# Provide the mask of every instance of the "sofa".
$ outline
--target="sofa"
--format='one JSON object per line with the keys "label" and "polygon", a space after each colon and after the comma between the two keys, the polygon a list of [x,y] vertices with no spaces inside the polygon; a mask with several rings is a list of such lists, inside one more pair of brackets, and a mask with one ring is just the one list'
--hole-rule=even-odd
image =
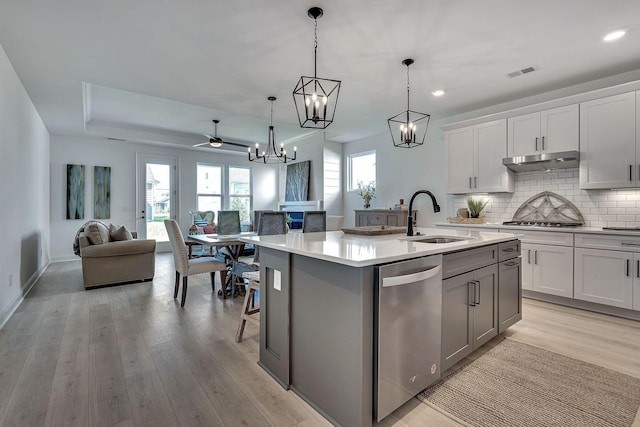
{"label": "sofa", "polygon": [[137,239],[137,232],[130,232],[124,227],[107,226],[101,222],[93,221],[85,224],[77,234],[77,242],[82,262],[83,281],[85,288],[90,288],[118,283],[149,280],[153,279],[155,270],[155,255],[156,241],[152,239]]}

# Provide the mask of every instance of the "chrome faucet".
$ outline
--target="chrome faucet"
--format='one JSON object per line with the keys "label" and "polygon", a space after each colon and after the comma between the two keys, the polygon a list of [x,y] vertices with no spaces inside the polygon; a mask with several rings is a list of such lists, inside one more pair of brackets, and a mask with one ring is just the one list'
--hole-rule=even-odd
{"label": "chrome faucet", "polygon": [[411,197],[409,204],[408,210],[407,229],[407,236],[413,236],[413,224],[412,205],[415,198],[418,194],[427,194],[431,198],[433,205],[433,209],[435,213],[440,212],[440,207],[437,202],[435,197],[430,191],[424,190],[417,190]]}

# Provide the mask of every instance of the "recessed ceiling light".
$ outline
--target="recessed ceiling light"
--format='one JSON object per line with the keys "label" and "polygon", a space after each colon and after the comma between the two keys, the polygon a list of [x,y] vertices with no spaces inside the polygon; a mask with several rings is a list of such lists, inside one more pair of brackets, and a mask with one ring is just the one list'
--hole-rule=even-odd
{"label": "recessed ceiling light", "polygon": [[625,35],[627,31],[623,30],[617,30],[611,32],[604,36],[603,40],[608,42],[609,41],[613,41],[619,39]]}
{"label": "recessed ceiling light", "polygon": [[440,96],[444,95],[445,91],[441,89],[439,89],[431,92],[432,95],[436,97],[440,97]]}

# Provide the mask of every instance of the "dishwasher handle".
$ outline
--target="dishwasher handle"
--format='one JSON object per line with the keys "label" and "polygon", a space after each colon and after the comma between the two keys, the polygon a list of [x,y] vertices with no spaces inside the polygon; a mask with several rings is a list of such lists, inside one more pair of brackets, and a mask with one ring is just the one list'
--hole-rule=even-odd
{"label": "dishwasher handle", "polygon": [[382,278],[382,288],[408,284],[432,278],[441,272],[441,265],[437,265],[439,266],[432,267],[426,270],[415,273],[405,275],[386,277]]}

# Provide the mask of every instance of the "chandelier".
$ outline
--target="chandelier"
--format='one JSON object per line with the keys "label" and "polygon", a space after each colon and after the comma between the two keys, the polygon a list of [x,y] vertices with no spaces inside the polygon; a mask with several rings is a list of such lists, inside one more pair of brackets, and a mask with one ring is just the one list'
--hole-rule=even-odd
{"label": "chandelier", "polygon": [[269,96],[268,99],[271,103],[271,115],[270,124],[268,132],[268,141],[266,151],[264,151],[260,154],[258,142],[255,146],[255,156],[252,157],[251,147],[248,148],[248,157],[249,161],[261,161],[264,163],[287,163],[288,161],[292,161],[296,159],[297,147],[294,147],[293,157],[287,155],[286,151],[284,148],[284,144],[280,144],[279,150],[276,149],[275,134],[273,123],[273,103],[277,98],[273,96]]}
{"label": "chandelier", "polygon": [[333,122],[341,81],[337,80],[320,78],[317,77],[317,49],[318,45],[317,32],[317,19],[323,16],[323,10],[318,7],[313,7],[308,10],[308,16],[314,19],[314,73],[313,77],[301,76],[293,92],[294,101],[300,125],[303,128],[325,129]]}
{"label": "chandelier", "polygon": [[388,124],[394,146],[404,148],[410,148],[422,145],[425,139],[428,125],[430,119],[430,115],[416,112],[410,109],[410,102],[409,66],[414,63],[414,59],[406,59],[401,62],[407,67],[407,110],[389,119]]}

